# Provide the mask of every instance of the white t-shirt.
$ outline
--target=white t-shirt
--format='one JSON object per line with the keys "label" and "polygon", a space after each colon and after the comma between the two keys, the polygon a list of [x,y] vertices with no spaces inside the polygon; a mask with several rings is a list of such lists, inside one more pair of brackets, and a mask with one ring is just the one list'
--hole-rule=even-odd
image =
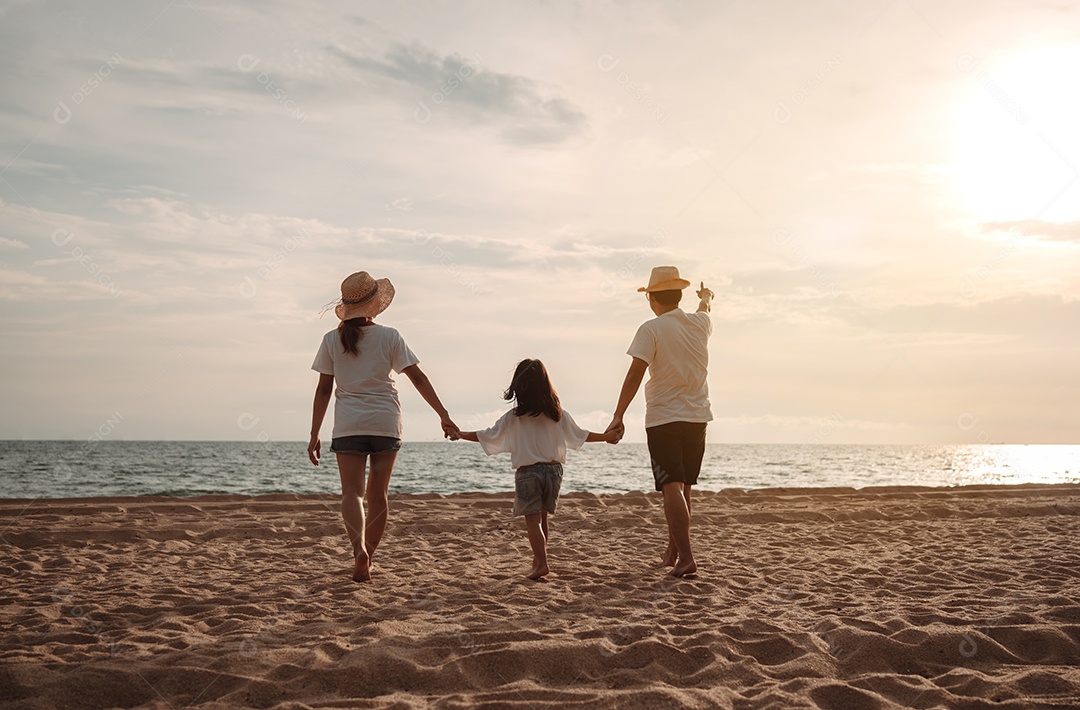
{"label": "white t-shirt", "polygon": [[649,378],[645,386],[646,411],[645,424],[647,428],[678,421],[687,422],[707,422],[712,420],[707,381],[708,354],[707,343],[712,331],[711,320],[707,312],[685,313],[679,307],[640,325],[627,353],[648,363]]}
{"label": "white t-shirt", "polygon": [[337,385],[333,437],[360,435],[383,436],[401,438],[402,432],[401,410],[396,388],[390,372],[400,373],[406,368],[420,362],[395,329],[377,324],[362,327],[362,335],[358,344],[359,356],[345,353],[336,329],[325,334],[312,366],[319,373],[334,376]]}
{"label": "white t-shirt", "polygon": [[535,416],[517,416],[510,409],[490,428],[475,433],[487,455],[509,452],[511,456],[511,464],[514,469],[537,463],[556,462],[565,463],[567,446],[575,450],[580,449],[590,432],[579,427],[567,411],[563,411],[559,422],[555,422],[545,415]]}

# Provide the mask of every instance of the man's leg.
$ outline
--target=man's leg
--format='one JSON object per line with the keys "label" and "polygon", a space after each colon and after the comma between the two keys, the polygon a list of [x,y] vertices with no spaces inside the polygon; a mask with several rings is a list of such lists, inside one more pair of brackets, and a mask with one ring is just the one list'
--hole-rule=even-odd
{"label": "man's leg", "polygon": [[679,577],[696,572],[697,568],[692,552],[689,532],[690,524],[690,512],[688,501],[687,485],[681,482],[672,482],[663,485],[664,509],[669,532],[669,538],[673,541],[677,554],[677,559],[670,574]]}
{"label": "man's leg", "polygon": [[[675,567],[678,559],[678,549],[675,542],[674,536],[671,531],[669,525],[669,531],[667,547],[662,557],[663,566]],[[685,485],[683,494],[686,502],[688,516],[692,514],[691,501],[691,485]]]}

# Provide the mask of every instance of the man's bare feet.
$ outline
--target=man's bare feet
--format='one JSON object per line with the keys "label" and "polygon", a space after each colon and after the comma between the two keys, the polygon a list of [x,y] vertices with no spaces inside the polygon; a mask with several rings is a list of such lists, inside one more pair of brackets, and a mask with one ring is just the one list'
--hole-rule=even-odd
{"label": "man's bare feet", "polygon": [[663,566],[673,567],[677,564],[678,554],[677,549],[673,543],[669,542],[668,546],[662,556],[662,562]]}
{"label": "man's bare feet", "polygon": [[550,573],[550,571],[546,563],[544,564],[535,564],[527,576],[528,579],[537,580],[545,576]]}
{"label": "man's bare feet", "polygon": [[355,558],[354,567],[352,578],[354,582],[361,582],[370,581],[370,558],[366,552],[359,555]]}
{"label": "man's bare feet", "polygon": [[668,574],[677,577],[682,577],[696,574],[697,570],[697,566],[695,561],[692,559],[688,562],[681,562],[675,566]]}

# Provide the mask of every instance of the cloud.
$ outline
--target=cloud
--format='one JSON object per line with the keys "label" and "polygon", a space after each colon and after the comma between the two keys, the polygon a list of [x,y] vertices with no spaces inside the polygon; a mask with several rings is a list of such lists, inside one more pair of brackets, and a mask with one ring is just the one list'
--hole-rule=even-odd
{"label": "cloud", "polygon": [[336,46],[328,48],[351,66],[369,76],[385,79],[399,87],[398,95],[403,100],[416,100],[414,118],[420,123],[426,123],[436,113],[444,111],[481,123],[500,126],[505,139],[514,144],[539,144],[560,142],[582,133],[587,121],[585,114],[573,103],[540,82],[524,76],[483,70],[484,57],[477,55],[467,58],[457,55],[439,55],[418,44],[406,46],[398,44],[382,58],[360,56]]}
{"label": "cloud", "polygon": [[1066,222],[1062,223],[1045,221],[1037,219],[1027,219],[1018,221],[1002,222],[989,222],[982,225],[984,231],[992,233],[1008,233],[1025,236],[1032,236],[1051,241],[1074,243],[1080,244],[1080,221]]}
{"label": "cloud", "polygon": [[0,237],[0,247],[12,249],[24,249],[29,248],[27,244],[21,241]]}

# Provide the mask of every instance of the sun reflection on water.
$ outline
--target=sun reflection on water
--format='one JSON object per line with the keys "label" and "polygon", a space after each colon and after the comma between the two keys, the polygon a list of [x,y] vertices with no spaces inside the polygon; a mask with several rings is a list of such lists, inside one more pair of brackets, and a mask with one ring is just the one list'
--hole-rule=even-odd
{"label": "sun reflection on water", "polygon": [[943,468],[948,474],[947,485],[1046,483],[1074,483],[1080,481],[1080,462],[1076,445],[1003,445],[979,445],[951,447],[942,452],[945,458]]}

